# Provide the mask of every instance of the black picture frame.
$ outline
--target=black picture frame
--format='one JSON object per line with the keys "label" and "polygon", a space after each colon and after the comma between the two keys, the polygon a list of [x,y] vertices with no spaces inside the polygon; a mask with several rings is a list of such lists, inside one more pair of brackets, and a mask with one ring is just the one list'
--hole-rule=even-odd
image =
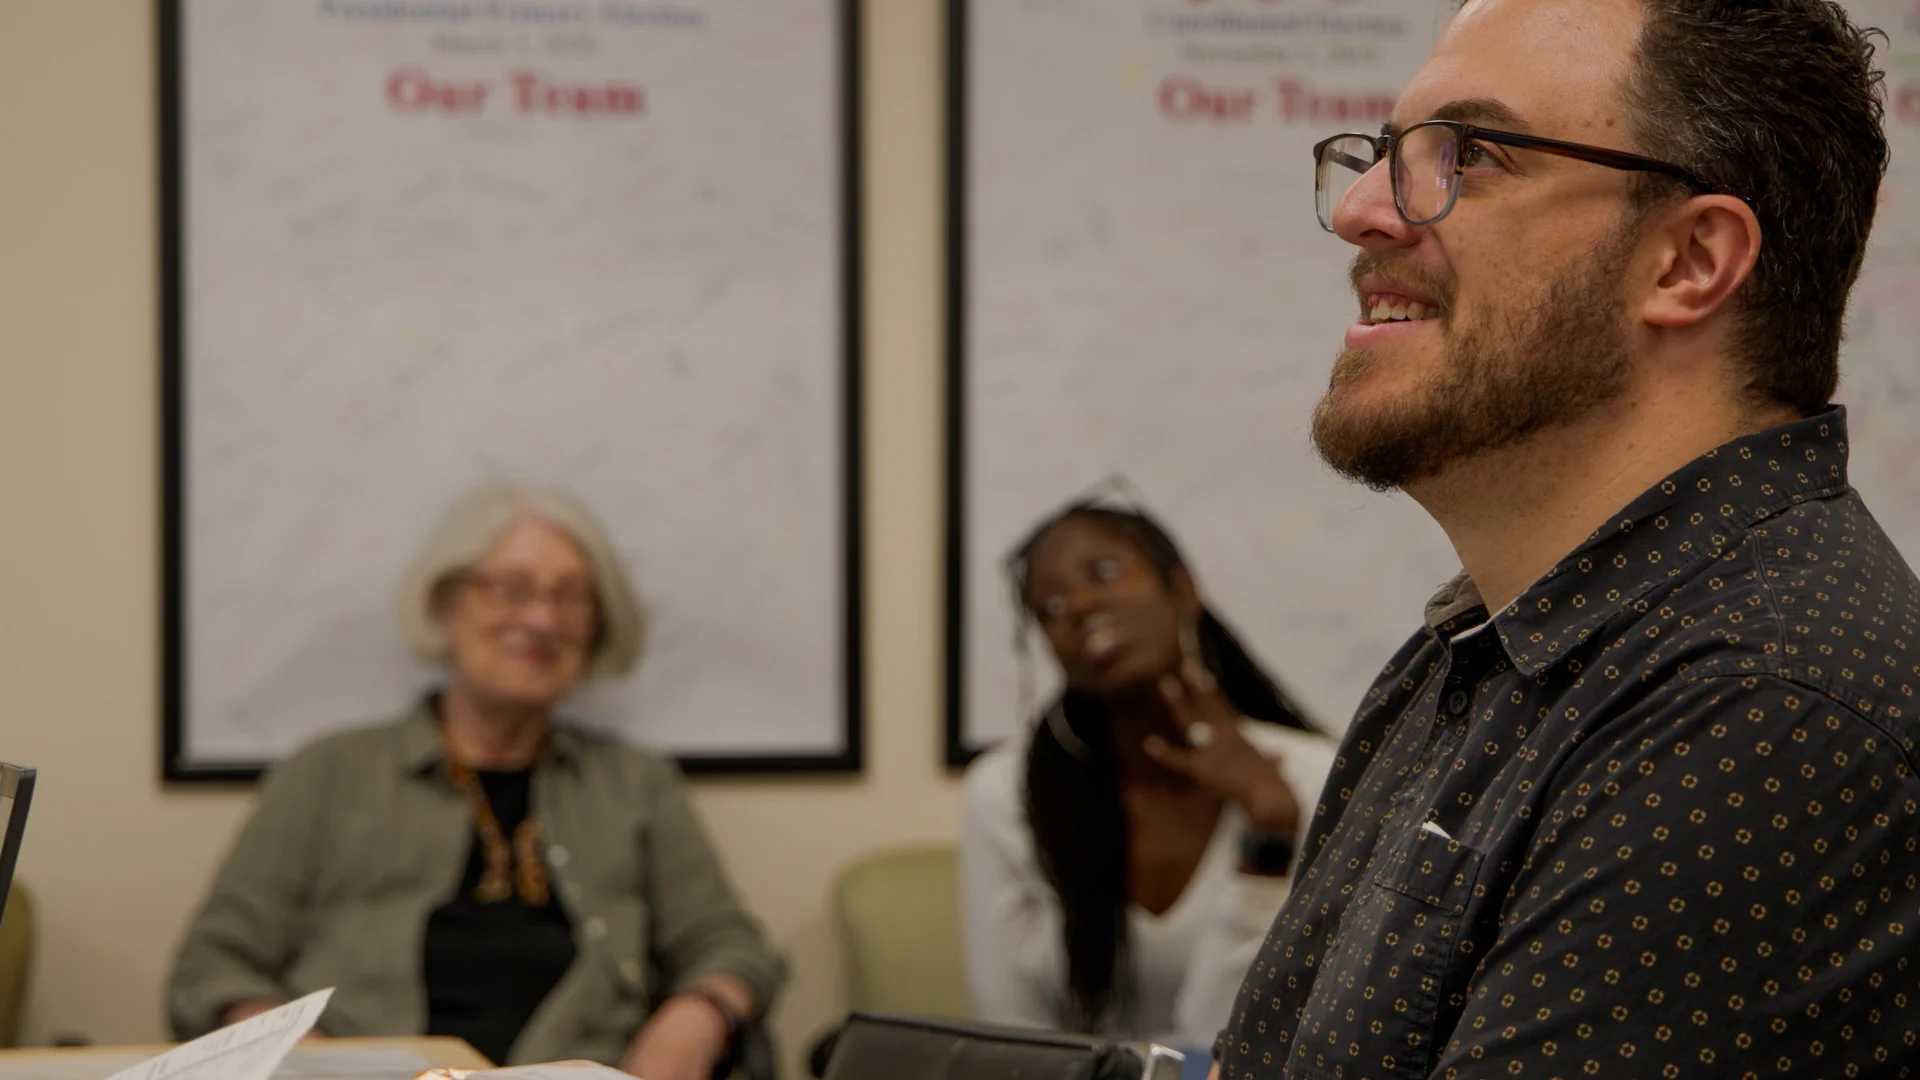
{"label": "black picture frame", "polygon": [[963,769],[984,750],[967,742],[965,727],[966,661],[965,615],[969,584],[966,579],[967,379],[966,365],[968,296],[966,278],[968,234],[967,174],[969,159],[968,118],[968,0],[946,0],[946,106],[947,152],[945,176],[946,221],[945,368],[946,424],[945,531],[945,683],[944,764],[950,769]]}
{"label": "black picture frame", "polygon": [[[166,782],[244,782],[256,780],[270,764],[214,764],[193,761],[187,752],[188,659],[186,552],[191,541],[186,528],[187,471],[184,463],[186,370],[185,211],[183,7],[193,0],[154,0],[156,6],[160,343],[159,356],[159,480],[161,774]],[[841,659],[844,711],[841,747],[826,753],[681,753],[675,759],[686,773],[702,776],[859,773],[864,767],[864,559],[862,259],[862,0],[834,0],[839,32],[838,83],[841,241],[839,313],[844,349],[839,385],[841,413],[840,572],[844,583]]]}

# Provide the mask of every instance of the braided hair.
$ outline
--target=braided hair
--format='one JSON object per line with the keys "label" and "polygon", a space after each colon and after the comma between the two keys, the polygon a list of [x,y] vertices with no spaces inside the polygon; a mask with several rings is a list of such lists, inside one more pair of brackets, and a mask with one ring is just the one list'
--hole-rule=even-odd
{"label": "braided hair", "polygon": [[[1067,1006],[1071,1026],[1092,1033],[1111,1009],[1128,1005],[1132,996],[1128,949],[1130,834],[1105,705],[1099,699],[1066,688],[1040,712],[1055,719],[1037,723],[1026,758],[1025,807],[1042,869],[1059,898],[1068,971]],[[1008,560],[1008,574],[1016,605],[1022,613],[1015,644],[1024,665],[1033,618],[1027,595],[1029,563],[1036,548],[1057,526],[1072,521],[1090,523],[1138,551],[1170,590],[1187,563],[1167,530],[1144,512],[1077,501],[1037,525]],[[1204,607],[1195,626],[1200,657],[1233,707],[1249,719],[1312,731],[1305,717],[1247,651],[1227,625]]]}

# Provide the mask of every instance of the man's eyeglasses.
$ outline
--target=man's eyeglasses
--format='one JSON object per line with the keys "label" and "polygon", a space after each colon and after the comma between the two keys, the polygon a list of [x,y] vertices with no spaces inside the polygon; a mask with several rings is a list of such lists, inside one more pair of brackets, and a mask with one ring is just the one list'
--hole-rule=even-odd
{"label": "man's eyeglasses", "polygon": [[1464,171],[1489,152],[1481,144],[1496,144],[1572,158],[1620,170],[1657,173],[1671,177],[1704,194],[1720,190],[1686,168],[1671,163],[1601,147],[1482,128],[1452,120],[1432,120],[1411,126],[1397,134],[1338,134],[1313,146],[1316,166],[1316,207],[1321,225],[1331,233],[1333,213],[1352,186],[1381,160],[1388,159],[1395,205],[1403,219],[1415,226],[1431,225],[1445,217],[1455,205]]}

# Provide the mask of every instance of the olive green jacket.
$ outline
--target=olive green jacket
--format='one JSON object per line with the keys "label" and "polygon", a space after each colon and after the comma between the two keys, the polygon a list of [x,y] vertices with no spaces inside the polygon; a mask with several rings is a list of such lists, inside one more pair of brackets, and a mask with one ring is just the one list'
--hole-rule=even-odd
{"label": "olive green jacket", "polygon": [[[422,968],[428,914],[451,899],[463,877],[475,828],[468,802],[449,780],[431,712],[423,705],[396,722],[325,737],[271,770],[257,803],[179,947],[167,993],[174,1034],[187,1039],[209,1031],[232,1004],[259,999],[287,1000],[329,986],[337,988],[318,1027],[335,1036],[421,1035],[428,1015]],[[699,977],[720,972],[743,980],[765,1008],[785,980],[785,964],[739,901],[690,804],[684,782],[673,763],[637,747],[569,725],[556,724],[545,755],[534,769],[531,799],[552,880],[573,924],[577,959],[530,1019],[510,1053],[511,1063],[580,1058],[615,1064],[655,1003]]]}

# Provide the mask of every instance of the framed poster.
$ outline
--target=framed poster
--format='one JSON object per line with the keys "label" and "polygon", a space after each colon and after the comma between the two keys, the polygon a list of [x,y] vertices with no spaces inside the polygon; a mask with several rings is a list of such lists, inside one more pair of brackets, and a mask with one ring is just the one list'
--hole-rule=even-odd
{"label": "framed poster", "polygon": [[396,715],[439,676],[403,648],[394,601],[401,570],[443,508],[476,481],[506,477],[562,487],[581,497],[606,524],[652,615],[649,650],[635,676],[582,690],[562,711],[675,754],[689,771],[857,770],[861,765],[857,40],[856,0],[186,0],[160,0],[163,347],[164,776],[243,779],[320,733]]}
{"label": "framed poster", "polygon": [[1419,623],[1422,603],[1458,566],[1438,529],[1405,497],[1370,494],[1336,478],[1312,456],[1307,425],[1355,307],[1346,273],[1352,250],[1320,229],[1313,206],[1312,144],[1338,131],[1377,131],[1456,5],[1446,0],[950,0],[948,639],[947,760],[955,766],[1031,721],[1053,690],[1041,681],[1023,698],[1020,670],[1054,671],[1037,632],[1016,656],[1016,611],[1000,564],[1033,525],[1105,476],[1124,475],[1181,546],[1205,597],[1265,668],[1329,732],[1339,733],[1379,666]]}

